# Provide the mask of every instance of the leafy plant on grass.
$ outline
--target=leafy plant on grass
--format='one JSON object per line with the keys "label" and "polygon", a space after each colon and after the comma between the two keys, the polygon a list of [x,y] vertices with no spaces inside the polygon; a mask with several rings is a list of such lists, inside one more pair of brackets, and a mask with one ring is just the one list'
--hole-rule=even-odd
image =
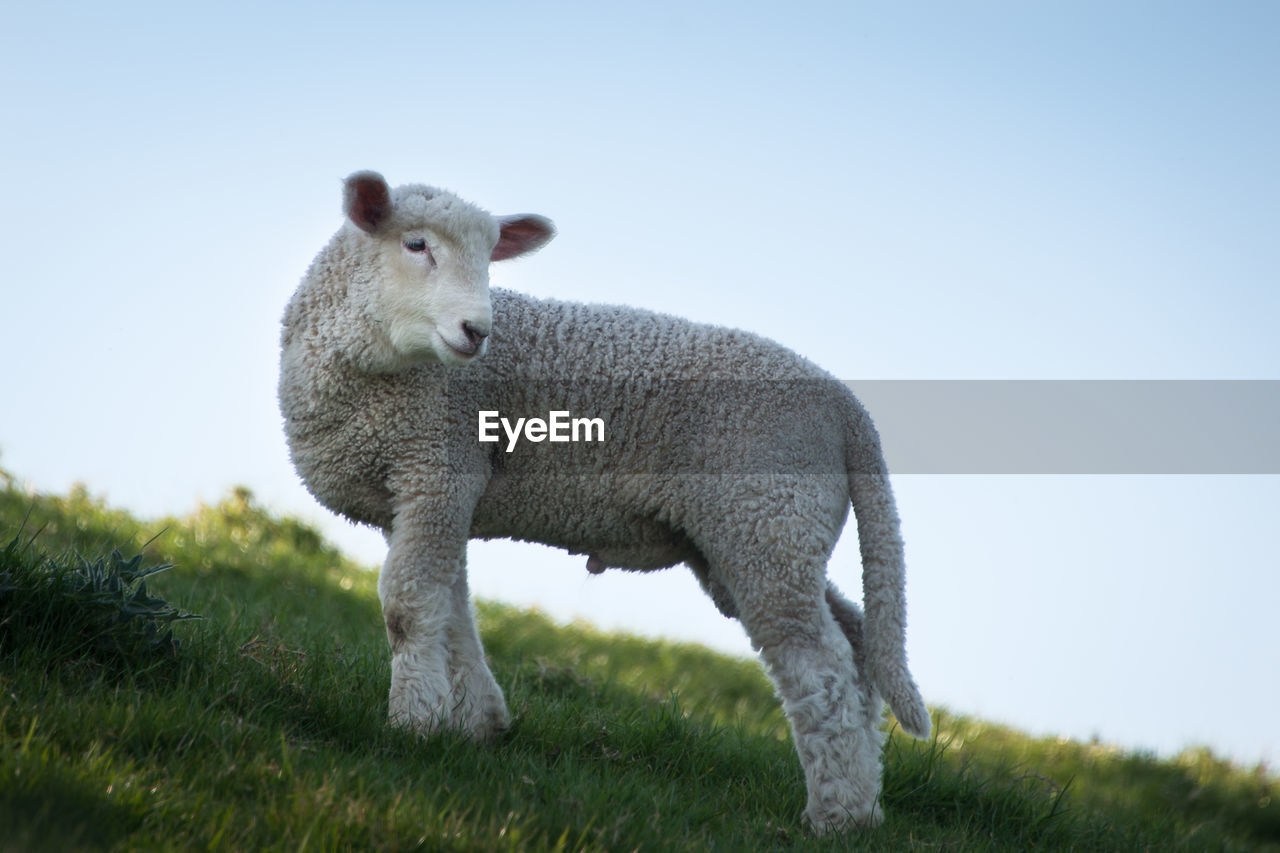
{"label": "leafy plant on grass", "polygon": [[0,654],[14,654],[29,650],[42,655],[49,665],[84,658],[141,670],[157,661],[176,658],[179,645],[171,623],[200,617],[176,608],[148,591],[146,579],[173,567],[168,564],[145,565],[141,554],[127,559],[117,550],[91,561],[78,557],[63,560],[51,558],[35,550],[33,539],[24,543],[19,533],[0,552]]}

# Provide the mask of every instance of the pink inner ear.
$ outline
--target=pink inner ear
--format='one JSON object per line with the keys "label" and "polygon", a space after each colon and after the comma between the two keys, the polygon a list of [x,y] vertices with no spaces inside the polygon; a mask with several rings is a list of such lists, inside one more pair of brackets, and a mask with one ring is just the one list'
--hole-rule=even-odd
{"label": "pink inner ear", "polygon": [[554,236],[554,229],[550,222],[542,217],[534,215],[519,215],[500,219],[500,238],[492,253],[491,260],[498,261],[516,257],[538,249]]}
{"label": "pink inner ear", "polygon": [[373,232],[387,217],[391,211],[391,203],[388,185],[380,176],[362,175],[348,180],[347,188],[348,194],[347,214],[351,221],[366,232]]}

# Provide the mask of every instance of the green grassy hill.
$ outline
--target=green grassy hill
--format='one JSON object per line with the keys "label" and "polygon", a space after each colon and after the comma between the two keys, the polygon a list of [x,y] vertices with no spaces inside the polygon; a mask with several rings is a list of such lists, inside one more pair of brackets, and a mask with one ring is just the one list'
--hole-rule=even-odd
{"label": "green grassy hill", "polygon": [[[1280,850],[1280,782],[1260,770],[1246,771],[1198,751],[1167,761],[1093,744],[1031,739],[1005,728],[940,711],[937,738],[925,744],[893,734],[886,752],[885,825],[874,831],[815,840],[801,825],[805,787],[782,716],[758,665],[698,648],[555,625],[539,614],[481,602],[481,631],[515,721],[497,744],[480,747],[447,735],[418,740],[384,725],[389,668],[373,573],[345,558],[305,524],[265,512],[244,490],[184,518],[140,521],[77,490],[66,496],[30,495],[0,471],[0,850],[142,849],[285,850],[828,850]],[[132,573],[165,562],[176,568],[131,581]],[[112,548],[143,560],[112,559]]]}

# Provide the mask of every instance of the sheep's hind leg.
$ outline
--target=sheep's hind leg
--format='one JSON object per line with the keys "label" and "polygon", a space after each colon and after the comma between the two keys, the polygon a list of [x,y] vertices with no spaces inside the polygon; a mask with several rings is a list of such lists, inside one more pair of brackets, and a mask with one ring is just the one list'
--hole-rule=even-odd
{"label": "sheep's hind leg", "polygon": [[834,617],[825,597],[825,573],[822,567],[797,571],[794,566],[760,565],[745,574],[736,573],[731,582],[741,621],[761,655],[779,695],[792,730],[795,747],[805,774],[807,793],[806,818],[819,833],[850,824],[873,826],[883,820],[880,806],[882,733],[879,728],[880,705],[876,692],[859,678],[851,642]]}
{"label": "sheep's hind leg", "polygon": [[703,590],[711,599],[721,614],[730,619],[738,619],[738,609],[728,588],[719,578],[712,574],[709,564],[700,555],[687,560],[686,565],[690,568]]}
{"label": "sheep's hind leg", "polygon": [[506,729],[510,719],[502,691],[489,669],[474,621],[469,597],[466,574],[463,570],[454,584],[452,594],[452,607],[447,632],[449,654],[448,667],[453,703],[450,716],[453,726],[480,740],[491,739]]}

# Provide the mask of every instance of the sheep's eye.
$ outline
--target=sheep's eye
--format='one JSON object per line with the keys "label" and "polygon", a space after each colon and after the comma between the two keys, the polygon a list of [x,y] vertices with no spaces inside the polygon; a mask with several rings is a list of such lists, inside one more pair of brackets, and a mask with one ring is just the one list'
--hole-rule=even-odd
{"label": "sheep's eye", "polygon": [[416,253],[422,253],[427,252],[427,244],[424,238],[415,238],[409,239],[403,241],[403,245],[408,251]]}

